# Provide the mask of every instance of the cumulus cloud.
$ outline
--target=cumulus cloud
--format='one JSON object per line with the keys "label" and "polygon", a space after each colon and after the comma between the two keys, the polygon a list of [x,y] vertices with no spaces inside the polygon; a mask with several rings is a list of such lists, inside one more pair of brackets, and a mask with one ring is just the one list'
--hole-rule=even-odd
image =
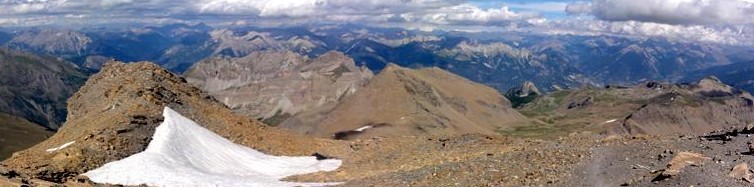
{"label": "cumulus cloud", "polygon": [[573,3],[569,4],[565,7],[565,11],[569,14],[576,15],[587,15],[592,13],[592,7],[590,3],[579,2],[577,3]]}
{"label": "cumulus cloud", "polygon": [[1,23],[21,22],[25,19],[62,19],[86,22],[90,19],[111,20],[117,23],[119,19],[127,20],[140,19],[146,21],[162,19],[187,20],[209,22],[219,20],[229,22],[246,21],[250,23],[267,21],[272,20],[278,23],[297,23],[323,21],[327,22],[354,21],[362,21],[392,23],[403,21],[425,21],[421,24],[452,24],[465,25],[482,24],[489,25],[538,17],[539,15],[528,13],[516,13],[505,7],[485,9],[469,4],[465,4],[463,0],[303,0],[0,0],[0,14],[6,21]]}
{"label": "cumulus cloud", "polygon": [[750,0],[595,0],[588,4],[580,3],[571,4],[566,7],[566,11],[573,14],[590,14],[601,20],[610,21],[633,21],[661,23],[679,25],[731,25],[750,24],[754,23],[754,3]]}
{"label": "cumulus cloud", "polygon": [[540,28],[540,32],[548,34],[589,35],[615,35],[639,37],[658,37],[667,38],[672,40],[716,43],[736,45],[754,45],[754,37],[749,33],[754,27],[746,26],[725,26],[717,27],[701,25],[675,25],[649,22],[633,21],[613,21],[591,20],[559,20],[546,23]]}
{"label": "cumulus cloud", "polygon": [[447,24],[498,24],[516,21],[537,18],[541,15],[531,14],[521,14],[511,11],[508,7],[494,8],[485,10],[475,6],[467,4],[460,5],[449,7],[444,7],[433,13],[425,13],[417,15],[408,15],[411,19],[408,20],[414,20],[422,22],[432,23],[444,25]]}

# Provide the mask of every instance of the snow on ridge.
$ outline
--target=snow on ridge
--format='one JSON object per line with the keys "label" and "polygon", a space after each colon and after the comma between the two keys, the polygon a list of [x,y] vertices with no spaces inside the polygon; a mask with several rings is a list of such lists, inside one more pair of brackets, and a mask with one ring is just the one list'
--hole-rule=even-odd
{"label": "snow on ridge", "polygon": [[71,141],[71,142],[66,143],[60,146],[55,148],[47,149],[46,151],[49,153],[55,152],[63,149],[75,143],[75,141]]}
{"label": "snow on ridge", "polygon": [[317,160],[314,156],[300,157],[276,156],[267,155],[251,148],[236,144],[200,126],[195,122],[166,107],[163,112],[164,122],[156,129],[152,140],[145,151],[118,161],[112,162],[83,174],[93,181],[99,183],[126,185],[175,186],[318,186],[337,185],[341,183],[302,183],[279,181],[287,176],[335,170],[343,163],[339,160]]}

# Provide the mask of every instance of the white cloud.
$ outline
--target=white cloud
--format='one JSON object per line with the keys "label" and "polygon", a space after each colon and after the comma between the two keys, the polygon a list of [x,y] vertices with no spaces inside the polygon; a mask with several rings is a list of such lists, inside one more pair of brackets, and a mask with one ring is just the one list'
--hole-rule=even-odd
{"label": "white cloud", "polygon": [[750,0],[595,0],[590,4],[571,4],[565,9],[570,13],[589,13],[593,15],[598,19],[609,21],[631,21],[650,22],[683,25],[699,25],[750,24],[754,23],[754,3]]}
{"label": "white cloud", "polygon": [[11,19],[19,21],[44,18],[62,24],[69,22],[80,22],[85,23],[93,20],[119,22],[125,20],[134,20],[147,21],[155,19],[166,19],[210,22],[214,21],[233,22],[244,20],[250,23],[263,22],[275,22],[279,24],[293,24],[309,22],[354,22],[385,23],[403,18],[412,21],[423,22],[414,24],[450,24],[467,25],[482,24],[486,25],[503,24],[509,21],[522,21],[527,19],[541,17],[531,13],[517,13],[505,7],[487,9],[483,9],[471,4],[463,4],[463,0],[306,0],[93,0],[0,0],[0,15],[5,19],[4,23],[11,23]]}
{"label": "white cloud", "polygon": [[570,14],[582,15],[585,14],[592,14],[592,7],[590,3],[579,2],[577,3],[573,3],[569,4],[565,7],[565,11]]}
{"label": "white cloud", "polygon": [[744,26],[723,27],[719,27],[699,25],[674,25],[650,22],[630,21],[612,21],[590,20],[561,20],[550,22],[540,28],[540,32],[551,34],[595,35],[617,35],[647,37],[661,37],[673,40],[703,42],[739,45],[754,45],[754,38],[747,31],[748,27]]}
{"label": "white cloud", "polygon": [[524,3],[526,4],[517,3],[507,4],[507,6],[511,8],[522,9],[539,11],[544,12],[563,12],[566,8],[568,4],[569,3],[561,2],[542,2],[540,3]]}
{"label": "white cloud", "polygon": [[510,21],[516,19],[522,18],[522,16],[514,12],[509,10],[508,7],[502,7],[498,9],[491,9],[483,10],[477,7],[467,4],[462,5],[443,9],[449,11],[446,13],[442,13],[444,19],[451,22],[476,22],[480,23],[495,22],[499,22]]}
{"label": "white cloud", "polygon": [[456,24],[461,25],[496,25],[503,24],[514,21],[523,21],[529,19],[539,18],[539,15],[527,14],[520,14],[512,11],[507,7],[487,9],[486,10],[469,4],[463,4],[455,6],[441,8],[436,11],[429,13],[424,12],[416,14],[417,13],[406,14],[402,16],[409,21],[420,22],[442,25]]}

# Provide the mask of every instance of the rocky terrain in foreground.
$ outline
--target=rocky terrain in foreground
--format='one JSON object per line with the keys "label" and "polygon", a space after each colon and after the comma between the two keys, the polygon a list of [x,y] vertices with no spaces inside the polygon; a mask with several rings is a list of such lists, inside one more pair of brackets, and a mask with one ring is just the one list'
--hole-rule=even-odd
{"label": "rocky terrain in foreground", "polygon": [[[345,182],[342,186],[438,186],[461,185],[486,186],[652,186],[750,186],[751,171],[743,165],[753,163],[751,144],[754,125],[748,124],[726,126],[710,132],[679,132],[677,136],[647,135],[643,133],[609,135],[577,129],[562,135],[552,135],[548,138],[527,138],[515,133],[533,129],[513,129],[513,136],[473,134],[456,135],[386,136],[365,136],[351,140],[320,139],[271,127],[233,112],[208,94],[190,85],[182,78],[150,63],[121,64],[116,62],[106,64],[101,72],[95,75],[70,99],[68,120],[59,132],[47,140],[0,163],[0,186],[20,186],[24,184],[35,186],[98,186],[79,174],[144,150],[155,128],[162,120],[160,111],[167,106],[214,132],[236,143],[273,155],[315,155],[343,160],[343,165],[337,170],[287,178],[294,181]],[[393,67],[385,72],[406,75],[393,77],[423,80],[432,83],[421,77],[438,76],[428,69],[415,72]],[[697,94],[728,87],[708,87],[707,82],[703,81],[684,89]],[[720,105],[749,97],[744,91],[720,102],[708,101]],[[582,107],[591,102],[576,102],[571,108]],[[732,105],[733,108],[752,109],[746,105]],[[378,76],[369,85],[382,82]],[[425,90],[414,90],[423,93],[433,93]],[[498,94],[494,97],[504,98]]]}

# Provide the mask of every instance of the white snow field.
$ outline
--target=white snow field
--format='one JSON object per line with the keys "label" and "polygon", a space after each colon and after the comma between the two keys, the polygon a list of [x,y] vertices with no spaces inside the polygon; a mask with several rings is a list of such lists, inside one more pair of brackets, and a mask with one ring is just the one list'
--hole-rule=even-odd
{"label": "white snow field", "polygon": [[163,112],[164,120],[161,125],[157,127],[152,140],[145,151],[131,156],[121,160],[112,162],[83,174],[95,182],[100,183],[124,185],[136,185],[145,184],[151,186],[321,186],[336,185],[341,183],[302,183],[280,181],[287,176],[335,170],[341,165],[342,161],[338,160],[318,160],[314,157],[292,157],[267,155],[251,148],[236,144],[200,126],[195,122],[166,107]]}

